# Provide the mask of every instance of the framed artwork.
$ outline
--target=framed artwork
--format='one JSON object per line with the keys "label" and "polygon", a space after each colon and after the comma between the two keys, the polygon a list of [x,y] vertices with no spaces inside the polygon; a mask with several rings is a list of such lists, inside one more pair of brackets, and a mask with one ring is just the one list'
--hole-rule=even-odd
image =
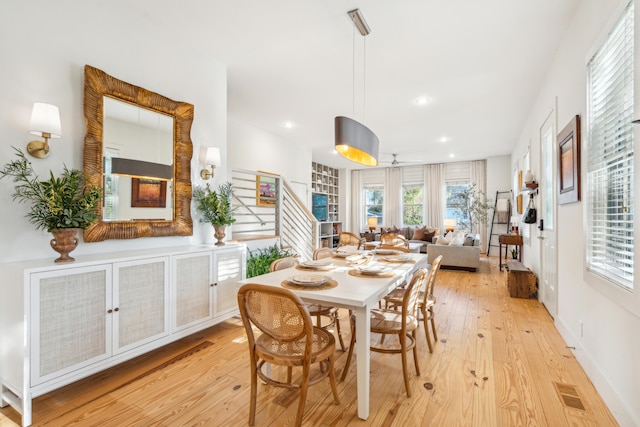
{"label": "framed artwork", "polygon": [[522,194],[519,194],[517,197],[517,212],[518,214],[522,214],[523,212],[523,198]]}
{"label": "framed artwork", "polygon": [[276,178],[272,177],[261,176],[257,176],[256,181],[256,204],[260,206],[271,206],[275,205],[276,191]]}
{"label": "framed artwork", "polygon": [[139,178],[132,178],[131,199],[131,207],[156,208],[166,208],[166,197],[167,181]]}
{"label": "framed artwork", "polygon": [[558,146],[558,204],[563,204],[577,202],[580,200],[580,118],[577,114],[562,130],[557,136]]}

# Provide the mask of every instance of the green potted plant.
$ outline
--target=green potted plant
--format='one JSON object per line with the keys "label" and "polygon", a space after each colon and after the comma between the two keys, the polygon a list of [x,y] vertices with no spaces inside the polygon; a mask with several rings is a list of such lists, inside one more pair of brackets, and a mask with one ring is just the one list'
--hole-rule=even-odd
{"label": "green potted plant", "polygon": [[465,189],[457,194],[453,202],[454,207],[458,209],[457,213],[458,219],[458,225],[469,230],[472,233],[478,230],[476,227],[487,225],[489,210],[493,208],[491,199],[487,198],[486,194],[476,188],[476,184],[474,182]]}
{"label": "green potted plant", "polygon": [[255,251],[248,250],[247,267],[246,277],[249,278],[268,273],[272,262],[278,259],[293,256],[293,253],[287,249],[283,249],[277,242],[274,245],[269,247],[256,249]]}
{"label": "green potted plant", "polygon": [[25,216],[31,224],[35,225],[36,229],[43,229],[52,233],[54,237],[51,241],[51,247],[61,254],[54,262],[69,262],[75,260],[68,254],[77,247],[78,241],[77,235],[80,230],[84,230],[97,219],[96,209],[101,198],[101,193],[99,187],[86,185],[83,172],[77,169],[70,169],[65,166],[62,174],[58,178],[51,172],[48,180],[41,181],[21,150],[15,148],[18,158],[6,164],[0,171],[0,179],[10,176],[15,184],[12,200],[22,203],[30,203],[30,210]]}
{"label": "green potted plant", "polygon": [[195,187],[193,193],[193,198],[196,204],[196,209],[202,216],[199,222],[212,224],[215,230],[215,236],[217,240],[216,245],[224,245],[223,239],[225,236],[225,231],[227,226],[231,225],[236,221],[233,217],[233,210],[231,206],[232,190],[232,184],[228,181],[219,186],[217,191],[212,189],[208,183],[205,187]]}

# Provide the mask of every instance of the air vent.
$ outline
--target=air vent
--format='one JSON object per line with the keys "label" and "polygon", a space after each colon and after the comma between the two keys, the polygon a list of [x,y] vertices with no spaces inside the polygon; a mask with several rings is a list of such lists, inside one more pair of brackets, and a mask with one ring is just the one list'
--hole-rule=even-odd
{"label": "air vent", "polygon": [[568,384],[558,383],[554,382],[556,389],[561,400],[565,406],[571,408],[581,410],[586,410],[586,409],[579,395],[575,386]]}

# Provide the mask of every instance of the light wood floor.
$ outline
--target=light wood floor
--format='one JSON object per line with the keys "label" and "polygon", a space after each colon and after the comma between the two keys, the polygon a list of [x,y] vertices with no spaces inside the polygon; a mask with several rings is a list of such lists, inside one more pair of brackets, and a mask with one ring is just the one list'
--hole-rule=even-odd
{"label": "light wood floor", "polygon": [[[399,356],[373,353],[371,365],[371,413],[367,422],[357,419],[355,362],[345,382],[338,383],[341,405],[333,405],[328,380],[311,387],[306,404],[304,424],[311,426],[369,425],[374,426],[613,426],[617,424],[554,326],[548,313],[537,301],[510,298],[506,289],[506,274],[497,270],[497,258],[483,258],[479,273],[441,270],[437,282],[436,318],[439,338],[433,354],[428,353],[422,327],[419,336],[421,376],[415,376],[411,363],[413,397],[406,398]],[[159,350],[34,400],[34,426],[245,426],[248,420],[249,380],[248,358],[244,330],[236,318]],[[293,425],[298,395],[286,390],[259,385],[256,426]],[[14,426],[21,420],[14,410],[5,408],[0,411],[0,427]],[[336,372],[340,376],[347,354],[337,350]],[[344,325],[348,325],[345,311],[342,315]],[[585,409],[573,409],[581,404]]]}

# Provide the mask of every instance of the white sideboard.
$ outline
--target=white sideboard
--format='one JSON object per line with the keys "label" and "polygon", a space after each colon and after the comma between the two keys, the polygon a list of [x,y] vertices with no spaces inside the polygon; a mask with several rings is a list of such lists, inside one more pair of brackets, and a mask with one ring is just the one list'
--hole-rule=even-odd
{"label": "white sideboard", "polygon": [[0,264],[0,358],[1,406],[11,405],[22,414],[23,426],[30,426],[33,398],[98,372],[225,320],[237,313],[237,282],[246,276],[246,247],[242,244],[227,244],[223,246],[195,246],[77,257],[74,263],[56,264],[51,261]]}

